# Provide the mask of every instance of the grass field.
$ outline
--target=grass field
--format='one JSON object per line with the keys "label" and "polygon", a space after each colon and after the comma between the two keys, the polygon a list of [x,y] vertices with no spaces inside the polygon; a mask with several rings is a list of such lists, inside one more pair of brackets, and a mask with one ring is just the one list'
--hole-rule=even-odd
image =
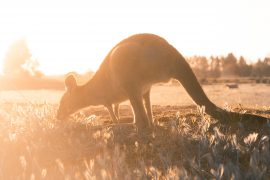
{"label": "grass field", "polygon": [[[195,178],[202,179],[270,179],[270,168],[269,124],[261,127],[249,126],[242,124],[236,124],[233,128],[216,123],[218,121],[205,114],[203,108],[194,106],[191,100],[182,87],[167,85],[154,86],[152,92],[153,110],[156,123],[152,132],[138,133],[132,123],[132,112],[126,101],[120,108],[121,123],[117,125],[111,124],[109,115],[103,107],[92,107],[84,110],[72,116],[69,121],[61,122],[55,119],[59,99],[63,91],[0,91],[0,179],[191,179]],[[239,89],[228,89],[223,85],[210,85],[204,86],[205,91],[213,102],[224,108],[234,111],[255,113],[270,118],[270,86],[259,84],[240,84]]]}

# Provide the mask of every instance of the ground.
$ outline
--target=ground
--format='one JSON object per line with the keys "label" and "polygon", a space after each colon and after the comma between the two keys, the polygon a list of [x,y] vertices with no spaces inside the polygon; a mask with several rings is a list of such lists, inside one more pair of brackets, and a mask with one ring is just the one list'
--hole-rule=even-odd
{"label": "ground", "polygon": [[[155,128],[150,132],[138,133],[136,128],[132,123],[132,112],[127,102],[123,103],[120,108],[121,123],[117,125],[111,123],[108,112],[101,106],[87,108],[76,114],[66,121],[58,121],[55,116],[62,91],[0,91],[0,141],[1,145],[0,154],[0,179],[145,179],[184,179],[197,177],[203,179],[219,178],[226,179],[232,178],[239,179],[265,179],[270,178],[269,123],[258,127],[247,127],[243,124],[239,124],[235,127],[231,127],[220,124],[214,119],[205,114],[202,108],[195,106],[182,87],[175,85],[166,84],[153,87],[151,98],[153,103],[153,110],[155,121]],[[229,89],[224,85],[208,85],[203,87],[210,99],[221,107],[234,111],[254,113],[270,118],[270,86],[261,84],[240,84],[238,89]]]}

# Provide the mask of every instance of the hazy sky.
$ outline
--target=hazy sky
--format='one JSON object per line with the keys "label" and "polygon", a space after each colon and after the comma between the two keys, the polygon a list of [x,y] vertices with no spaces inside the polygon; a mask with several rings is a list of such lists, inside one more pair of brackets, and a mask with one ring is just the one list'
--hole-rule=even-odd
{"label": "hazy sky", "polygon": [[84,0],[76,0],[72,1],[66,0],[46,0],[42,1],[34,0],[2,0],[0,4],[0,69],[6,51],[12,42],[20,38],[25,38],[32,54],[40,63],[40,69],[47,74],[57,74],[66,73],[72,71],[84,72],[91,69],[96,70],[103,59],[112,47],[121,40],[133,34],[146,32],[157,34],[165,38],[181,52],[184,56],[199,55],[225,55],[230,52],[234,52],[237,56],[242,55],[249,59],[253,59],[262,58],[270,54],[270,0],[188,0],[184,1],[180,0],[136,0],[132,1],[124,0]]}

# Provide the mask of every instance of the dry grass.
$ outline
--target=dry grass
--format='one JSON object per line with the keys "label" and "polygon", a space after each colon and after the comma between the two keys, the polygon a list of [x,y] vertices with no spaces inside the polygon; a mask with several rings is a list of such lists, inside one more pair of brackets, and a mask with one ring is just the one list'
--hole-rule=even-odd
{"label": "dry grass", "polygon": [[[0,179],[152,179],[190,179],[196,177],[200,179],[266,179],[270,177],[269,127],[257,128],[249,132],[239,124],[234,130],[217,124],[213,126],[216,121],[205,115],[203,109],[194,107],[162,106],[154,106],[156,125],[152,132],[138,133],[132,124],[111,125],[107,123],[108,116],[104,109],[99,107],[94,111],[97,116],[85,116],[92,112],[86,111],[77,114],[68,121],[60,122],[55,119],[57,106],[52,104],[6,103],[1,103],[0,116]],[[124,115],[123,120],[130,121],[130,110],[124,105],[121,110]],[[255,112],[270,118],[269,107]]]}

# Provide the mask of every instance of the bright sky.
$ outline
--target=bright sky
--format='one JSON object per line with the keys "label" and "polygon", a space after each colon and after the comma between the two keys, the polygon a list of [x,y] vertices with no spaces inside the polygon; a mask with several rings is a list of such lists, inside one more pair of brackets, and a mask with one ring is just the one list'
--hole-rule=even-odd
{"label": "bright sky", "polygon": [[225,55],[231,51],[238,56],[242,55],[249,59],[253,59],[262,58],[270,54],[270,0],[264,0],[184,0],[136,0],[132,1],[124,0],[76,0],[72,1],[66,0],[46,0],[42,1],[38,0],[4,0],[0,2],[0,68],[2,69],[2,61],[7,50],[11,43],[20,38],[25,38],[32,54],[40,63],[40,69],[47,74],[59,74],[66,73],[70,71],[84,72],[91,69],[96,70],[103,59],[112,47],[121,40],[133,34],[146,32],[157,34],[165,38],[179,50],[184,56],[201,55],[209,56],[212,55]]}

